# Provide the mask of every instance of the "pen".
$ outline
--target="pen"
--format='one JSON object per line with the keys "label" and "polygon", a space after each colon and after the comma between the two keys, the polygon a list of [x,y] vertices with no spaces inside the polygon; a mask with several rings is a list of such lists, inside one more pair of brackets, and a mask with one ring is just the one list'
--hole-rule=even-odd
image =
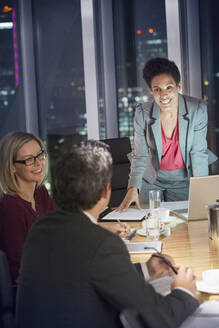
{"label": "pen", "polygon": [[157,249],[157,248],[150,246],[145,246],[144,249],[151,249],[156,251],[156,252],[160,254],[160,253]]}
{"label": "pen", "polygon": [[136,234],[137,230],[135,230],[131,232],[126,238],[127,240],[131,240]]}
{"label": "pen", "polygon": [[162,261],[168,265],[172,270],[176,275],[177,273],[177,272],[175,268],[173,266],[168,259],[166,259],[163,255],[159,254],[153,254],[152,257],[156,257],[162,259]]}
{"label": "pen", "polygon": [[172,270],[176,275],[177,273],[177,271],[176,270],[170,262],[170,261],[165,258],[156,248],[151,246],[152,247],[144,247],[144,249],[152,249],[156,251],[157,253],[158,254],[153,254],[152,257],[157,257],[163,260],[163,262],[167,264]]}
{"label": "pen", "polygon": [[117,221],[123,229],[124,227],[125,229],[125,225],[121,222],[119,218],[117,218]]}

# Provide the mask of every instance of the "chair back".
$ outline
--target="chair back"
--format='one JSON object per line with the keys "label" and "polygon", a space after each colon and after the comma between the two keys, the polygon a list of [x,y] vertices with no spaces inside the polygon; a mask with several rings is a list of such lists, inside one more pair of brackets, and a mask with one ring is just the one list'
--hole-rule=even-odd
{"label": "chair back", "polygon": [[137,310],[128,308],[123,310],[120,314],[120,320],[124,328],[159,328],[163,327],[168,328],[172,328],[178,326],[176,323],[176,320],[174,320],[174,316],[171,317],[165,310],[162,303],[158,305],[159,304],[153,303],[148,303],[148,304],[144,306],[140,309]]}
{"label": "chair back", "polygon": [[130,163],[128,159],[127,154],[132,151],[129,137],[125,137],[123,138],[116,138],[101,140],[109,146],[113,161],[113,174],[111,184],[112,191],[111,198],[109,205],[111,207],[117,207],[125,197],[127,190],[128,181],[130,169]]}
{"label": "chair back", "polygon": [[13,289],[9,267],[7,258],[5,253],[1,250],[0,251],[0,327],[5,328],[13,328],[15,327],[14,316],[14,300]]}
{"label": "chair back", "polygon": [[143,322],[139,314],[136,310],[132,309],[125,309],[125,310],[121,312],[120,316],[120,320],[124,328],[151,328]]}

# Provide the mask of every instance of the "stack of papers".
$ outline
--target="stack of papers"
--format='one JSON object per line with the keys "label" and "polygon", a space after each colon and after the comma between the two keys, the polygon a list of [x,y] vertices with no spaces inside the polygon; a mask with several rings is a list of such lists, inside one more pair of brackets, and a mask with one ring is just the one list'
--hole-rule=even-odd
{"label": "stack of papers", "polygon": [[123,212],[120,212],[115,210],[111,212],[103,217],[102,217],[101,221],[118,221],[118,219],[121,221],[140,221],[148,214],[149,210],[147,209],[140,209],[130,208]]}

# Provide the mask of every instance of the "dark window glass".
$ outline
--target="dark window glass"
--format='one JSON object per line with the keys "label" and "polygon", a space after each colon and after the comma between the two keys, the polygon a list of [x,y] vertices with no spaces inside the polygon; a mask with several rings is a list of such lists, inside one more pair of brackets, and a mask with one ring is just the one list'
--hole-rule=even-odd
{"label": "dark window glass", "polygon": [[25,126],[24,122],[23,101],[23,95],[21,73],[19,50],[19,27],[17,7],[19,1],[1,1],[0,6],[0,137],[13,130],[22,130]]}
{"label": "dark window glass", "polygon": [[134,111],[136,103],[146,101],[150,95],[150,91],[146,87],[142,77],[142,70],[146,61],[152,57],[167,57],[167,43],[166,28],[165,5],[165,0],[140,0],[136,1],[132,0],[113,0],[113,6],[115,47],[116,57],[117,90],[118,104],[119,135],[122,137],[127,136],[133,137],[133,125]]}
{"label": "dark window glass", "polygon": [[35,38],[35,50],[37,66],[37,75],[38,95],[40,119],[40,131],[43,138],[53,139],[57,147],[62,143],[62,139],[71,139],[72,142],[87,136],[85,101],[84,73],[83,68],[82,38],[81,27],[80,1],[60,0],[35,0],[33,3],[33,11]]}
{"label": "dark window glass", "polygon": [[68,150],[72,144],[87,138],[87,124],[85,102],[85,91],[83,61],[81,19],[80,0],[32,0],[34,34],[35,38],[36,71],[38,95],[39,117],[40,134],[43,139],[47,141],[48,149],[50,156],[51,173],[53,174],[53,165],[56,159],[60,157],[63,152]]}
{"label": "dark window glass", "polygon": [[[218,94],[219,86],[219,46],[218,41],[219,21],[218,19],[219,3],[217,0],[212,0],[207,2],[204,0],[199,0],[200,8],[200,25],[201,47],[202,76],[202,89],[203,97],[206,101],[208,106],[208,116],[209,120],[208,133],[208,146],[214,153],[219,154],[219,113],[218,109],[219,103],[219,92]],[[212,169],[212,173],[219,173],[219,167],[218,163],[214,164]]]}

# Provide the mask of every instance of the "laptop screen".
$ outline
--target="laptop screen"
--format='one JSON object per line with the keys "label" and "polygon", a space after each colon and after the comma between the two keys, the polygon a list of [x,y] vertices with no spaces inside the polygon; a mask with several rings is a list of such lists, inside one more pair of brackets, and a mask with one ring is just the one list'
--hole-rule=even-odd
{"label": "laptop screen", "polygon": [[189,197],[189,201],[162,202],[162,207],[167,207],[173,212],[174,212],[180,217],[184,219],[194,220],[205,219],[208,217],[208,205],[216,204],[216,200],[219,199],[219,175],[211,175],[213,176],[197,177],[190,177]]}
{"label": "laptop screen", "polygon": [[216,200],[219,199],[219,175],[211,175],[213,176],[198,177],[194,177],[190,178],[189,199],[189,216],[188,214],[189,219],[193,220],[198,219],[206,219],[208,216],[208,205],[216,204]]}

